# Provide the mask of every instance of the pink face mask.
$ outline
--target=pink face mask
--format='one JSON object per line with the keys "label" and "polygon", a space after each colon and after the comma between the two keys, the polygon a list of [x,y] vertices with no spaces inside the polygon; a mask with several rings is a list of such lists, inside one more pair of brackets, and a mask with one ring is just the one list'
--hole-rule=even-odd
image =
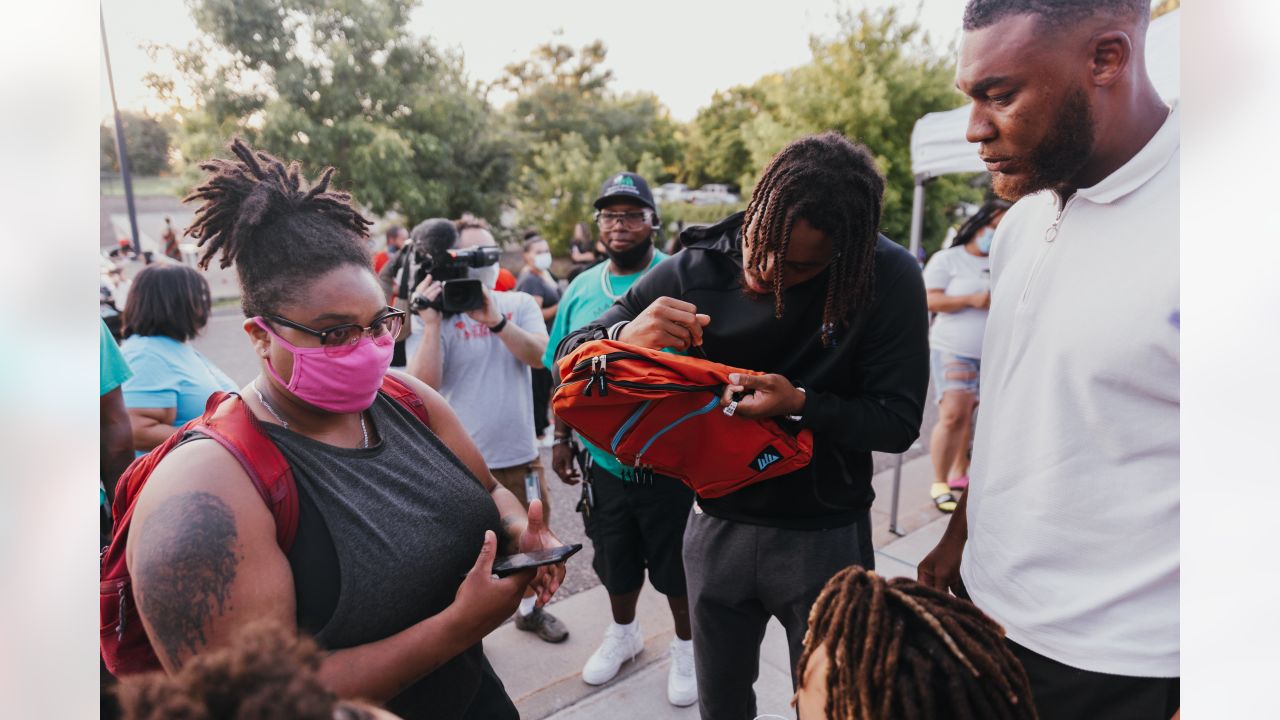
{"label": "pink face mask", "polygon": [[372,405],[390,364],[394,350],[394,338],[388,333],[373,339],[365,335],[352,347],[343,347],[340,354],[324,347],[297,347],[280,337],[258,316],[253,320],[293,355],[292,377],[287,381],[280,376],[268,360],[267,367],[273,378],[302,401],[321,409],[335,413],[345,413],[363,411]]}

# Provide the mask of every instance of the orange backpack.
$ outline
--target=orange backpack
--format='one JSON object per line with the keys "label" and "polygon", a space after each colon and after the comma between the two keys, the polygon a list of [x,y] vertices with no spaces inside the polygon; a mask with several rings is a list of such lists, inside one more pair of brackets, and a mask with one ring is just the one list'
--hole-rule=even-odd
{"label": "orange backpack", "polygon": [[757,371],[736,368],[702,359],[651,350],[611,340],[594,340],[583,344],[559,362],[561,381],[553,396],[554,413],[593,444],[616,456],[636,481],[646,481],[656,473],[679,478],[702,498],[716,498],[761,481],[786,474],[808,465],[812,456],[812,432],[805,428],[793,434],[773,419],[751,419],[723,414],[719,403],[730,373],[760,375]]}

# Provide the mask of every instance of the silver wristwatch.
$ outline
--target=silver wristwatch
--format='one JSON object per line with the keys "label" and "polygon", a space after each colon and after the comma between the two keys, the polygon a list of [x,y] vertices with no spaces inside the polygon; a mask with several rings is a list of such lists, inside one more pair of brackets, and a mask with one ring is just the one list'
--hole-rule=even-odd
{"label": "silver wristwatch", "polygon": [[[802,418],[802,414],[796,414],[794,415],[788,415],[787,419],[793,422],[800,422]],[[805,388],[801,387],[795,388],[803,394],[807,395]]]}

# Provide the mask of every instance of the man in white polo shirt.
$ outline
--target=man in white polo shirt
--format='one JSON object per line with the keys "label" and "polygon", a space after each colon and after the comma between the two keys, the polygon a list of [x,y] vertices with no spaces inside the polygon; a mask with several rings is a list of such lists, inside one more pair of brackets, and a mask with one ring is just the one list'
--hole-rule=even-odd
{"label": "man in white polo shirt", "polygon": [[1059,4],[1028,0],[970,0],[966,9],[956,85],[974,100],[968,133],[992,173],[994,191],[1015,203],[997,230],[991,255],[992,298],[984,345],[984,375],[968,490],[939,545],[918,567],[921,582],[965,594],[1006,628],[1011,646],[1026,668],[1041,719],[1168,720],[1179,708],[1179,303],[1178,226],[1179,114],[1162,102],[1147,76],[1143,52],[1149,5],[1148,0],[1085,0]]}

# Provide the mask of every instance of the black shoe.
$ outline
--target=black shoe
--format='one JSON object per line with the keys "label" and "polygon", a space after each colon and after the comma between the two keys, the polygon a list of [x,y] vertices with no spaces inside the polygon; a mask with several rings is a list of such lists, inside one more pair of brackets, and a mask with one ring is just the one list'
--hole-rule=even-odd
{"label": "black shoe", "polygon": [[516,612],[515,626],[520,630],[535,633],[543,640],[550,643],[559,643],[565,641],[569,635],[567,628],[554,616],[540,608],[535,608],[529,615],[523,616]]}

